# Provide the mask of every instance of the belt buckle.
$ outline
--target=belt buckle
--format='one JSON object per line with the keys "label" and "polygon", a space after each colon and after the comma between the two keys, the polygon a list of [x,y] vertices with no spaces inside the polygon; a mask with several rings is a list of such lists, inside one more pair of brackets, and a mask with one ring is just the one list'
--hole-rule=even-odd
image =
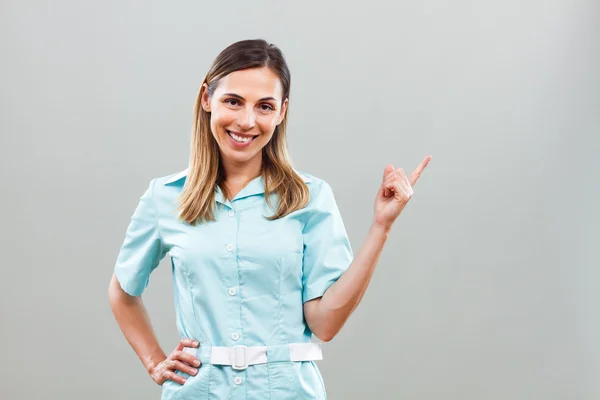
{"label": "belt buckle", "polygon": [[242,345],[233,346],[233,357],[232,368],[238,370],[244,370],[248,368],[248,362],[246,356],[246,346]]}

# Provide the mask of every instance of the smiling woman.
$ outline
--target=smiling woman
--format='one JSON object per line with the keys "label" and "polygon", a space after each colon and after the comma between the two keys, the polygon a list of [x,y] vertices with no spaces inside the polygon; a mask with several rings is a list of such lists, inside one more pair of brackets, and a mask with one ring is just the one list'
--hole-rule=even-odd
{"label": "smiling woman", "polygon": [[291,75],[283,55],[277,47],[262,40],[244,40],[230,45],[217,56],[201,85],[194,110],[194,121],[189,166],[188,183],[181,194],[180,210],[182,219],[190,223],[214,221],[214,194],[220,189],[227,199],[231,199],[254,178],[263,176],[266,193],[276,193],[276,199],[266,196],[266,203],[272,208],[272,201],[278,201],[278,206],[271,220],[281,218],[306,206],[309,200],[309,190],[292,166],[288,156],[286,131]]}
{"label": "smiling woman", "polygon": [[[282,99],[282,87],[278,76],[267,67],[262,67],[233,72],[222,79],[219,85],[210,98],[207,90],[203,90],[202,101],[202,106],[206,112],[211,113],[211,130],[225,158],[231,162],[247,162],[255,157],[261,158],[259,152],[271,139],[276,127],[284,119],[287,108],[287,99]],[[207,89],[207,83],[203,85]],[[236,151],[242,149],[247,151]]]}
{"label": "smiling woman", "polygon": [[[242,70],[233,72],[222,79],[216,89],[209,95],[208,86],[205,82],[201,100],[203,109],[211,115],[211,130],[223,153],[225,153],[224,158],[233,162],[247,162],[256,156],[260,159],[260,150],[271,140],[276,128],[282,121],[286,113],[288,102],[287,98],[283,99],[283,88],[279,77],[269,67],[261,67]],[[242,149],[247,151],[236,151]]]}
{"label": "smiling woman", "polygon": [[[390,228],[412,194],[412,187],[427,163],[428,157],[408,179],[400,168],[387,167],[376,199],[374,221],[363,246],[355,259],[330,185],[321,179],[293,168],[288,156],[286,140],[286,124],[291,80],[289,71],[280,49],[262,40],[247,40],[231,44],[215,59],[200,88],[195,104],[189,165],[184,171],[153,179],[135,209],[118,256],[109,290],[109,300],[119,326],[154,381],[162,386],[162,400],[209,399],[326,399],[325,385],[314,361],[322,359],[321,343],[312,340],[313,335],[322,341],[330,341],[340,330],[363,296]],[[140,297],[148,284],[151,274],[167,253],[171,256],[179,343],[168,356],[161,350]]]}

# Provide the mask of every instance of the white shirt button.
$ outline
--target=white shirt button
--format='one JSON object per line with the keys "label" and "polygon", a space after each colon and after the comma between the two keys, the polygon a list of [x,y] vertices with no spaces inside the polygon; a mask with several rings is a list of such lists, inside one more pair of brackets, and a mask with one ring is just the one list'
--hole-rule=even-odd
{"label": "white shirt button", "polygon": [[230,210],[229,212],[229,216],[233,217],[235,215],[235,211],[234,210]]}
{"label": "white shirt button", "polygon": [[233,340],[237,341],[240,337],[240,336],[237,332],[233,332],[231,336]]}
{"label": "white shirt button", "polygon": [[241,385],[242,381],[241,377],[235,377],[234,380],[235,384],[239,385],[240,383]]}
{"label": "white shirt button", "polygon": [[231,244],[227,244],[226,248],[227,250],[227,251],[231,252],[233,249],[233,245]]}
{"label": "white shirt button", "polygon": [[229,289],[228,292],[230,296],[234,296],[235,295],[237,291],[236,292],[236,288],[233,288],[233,287]]}

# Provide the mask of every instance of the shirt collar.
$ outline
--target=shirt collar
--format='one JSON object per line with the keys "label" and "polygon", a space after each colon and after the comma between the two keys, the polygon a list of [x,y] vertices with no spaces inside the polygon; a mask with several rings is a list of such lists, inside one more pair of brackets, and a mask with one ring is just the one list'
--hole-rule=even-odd
{"label": "shirt collar", "polygon": [[[237,200],[246,197],[258,194],[264,193],[264,183],[262,175],[261,175],[251,181],[237,194],[233,200]],[[163,184],[166,185],[173,183],[180,182],[183,184],[189,172],[189,168],[188,168],[175,174],[168,178]],[[227,201],[220,188],[217,185],[216,192],[216,201],[226,204]],[[311,182],[311,179],[296,170],[294,170],[303,180],[306,183]]]}

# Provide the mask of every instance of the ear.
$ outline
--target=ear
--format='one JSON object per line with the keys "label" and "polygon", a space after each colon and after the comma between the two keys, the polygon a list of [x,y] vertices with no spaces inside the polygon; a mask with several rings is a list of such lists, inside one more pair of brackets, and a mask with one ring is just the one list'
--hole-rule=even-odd
{"label": "ear", "polygon": [[286,98],[283,103],[281,109],[278,119],[277,125],[279,125],[283,120],[286,114],[287,108],[289,103],[287,98]]}
{"label": "ear", "polygon": [[208,94],[208,87],[206,83],[203,83],[202,88],[201,104],[203,109],[207,112],[211,112],[210,99],[209,95]]}

